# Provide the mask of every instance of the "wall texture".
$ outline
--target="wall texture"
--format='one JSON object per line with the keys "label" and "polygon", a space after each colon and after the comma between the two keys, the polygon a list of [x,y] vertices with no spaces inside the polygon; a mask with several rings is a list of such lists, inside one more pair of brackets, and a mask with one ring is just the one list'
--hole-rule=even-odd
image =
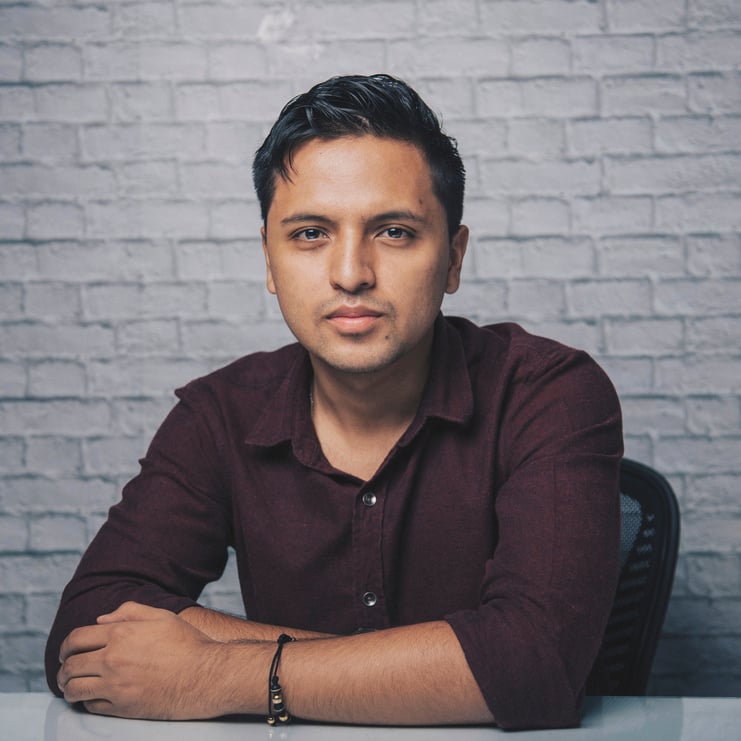
{"label": "wall texture", "polygon": [[[252,153],[287,97],[334,73],[389,71],[415,83],[458,139],[470,173],[465,219],[475,234],[462,289],[446,307],[481,321],[512,320],[590,351],[606,366],[622,396],[628,455],[659,467],[670,478],[682,503],[683,533],[676,585],[651,685],[657,693],[741,695],[741,87],[741,4],[736,0],[345,0],[227,1],[0,1],[0,690],[41,689],[42,646],[62,587],[172,401],[172,388],[247,351],[280,345],[290,338],[263,286],[258,215],[248,172]],[[232,572],[206,593],[210,605],[238,610]]]}

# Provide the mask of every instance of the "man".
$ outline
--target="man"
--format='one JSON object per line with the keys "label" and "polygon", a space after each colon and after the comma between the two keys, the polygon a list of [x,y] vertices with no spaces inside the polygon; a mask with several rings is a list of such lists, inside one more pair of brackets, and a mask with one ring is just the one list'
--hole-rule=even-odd
{"label": "man", "polygon": [[[204,718],[230,713],[265,713],[269,674],[279,713],[323,721],[398,724],[494,723],[507,728],[574,725],[611,602],[617,574],[618,468],[622,450],[619,407],[610,382],[587,355],[505,324],[482,328],[439,314],[443,295],[457,290],[469,231],[461,224],[464,171],[454,143],[416,93],[398,79],[382,76],[333,78],[289,102],[255,157],[254,176],[262,211],[267,283],[298,343],[272,353],[250,355],[178,391],[179,402],[155,436],[139,474],[126,488],[65,591],[46,651],[50,689],[96,713],[155,718]],[[205,584],[221,575],[229,545],[235,548],[247,621],[205,609],[195,602]],[[276,643],[283,632],[296,640]]]}

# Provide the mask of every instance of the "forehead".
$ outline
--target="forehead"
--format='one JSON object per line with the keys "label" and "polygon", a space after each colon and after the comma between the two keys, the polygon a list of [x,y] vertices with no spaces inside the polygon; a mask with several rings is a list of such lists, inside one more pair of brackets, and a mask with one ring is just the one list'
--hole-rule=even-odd
{"label": "forehead", "polygon": [[417,201],[421,206],[437,200],[433,192],[432,174],[422,151],[415,143],[367,135],[329,139],[311,139],[294,150],[288,169],[288,177],[275,176],[275,192],[271,208],[281,209],[292,201],[308,199],[312,201],[342,203],[382,201]]}

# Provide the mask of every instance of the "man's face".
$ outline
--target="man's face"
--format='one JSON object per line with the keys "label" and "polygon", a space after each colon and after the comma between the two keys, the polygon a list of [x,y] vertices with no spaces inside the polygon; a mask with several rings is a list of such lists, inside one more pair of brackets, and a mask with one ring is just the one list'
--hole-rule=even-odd
{"label": "man's face", "polygon": [[421,151],[414,144],[364,135],[330,140],[311,139],[295,151],[290,181],[276,176],[275,193],[262,234],[266,260],[268,290],[276,294],[284,317],[290,329],[315,360],[341,372],[366,373],[378,371],[413,353],[428,352],[433,326],[445,292],[457,291],[468,231],[464,226],[449,240],[445,210],[433,191],[431,173]]}

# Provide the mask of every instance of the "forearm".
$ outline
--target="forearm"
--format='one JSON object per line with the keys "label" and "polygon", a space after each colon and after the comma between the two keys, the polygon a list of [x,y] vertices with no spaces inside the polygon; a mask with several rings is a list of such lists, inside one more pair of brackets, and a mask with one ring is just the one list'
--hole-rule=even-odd
{"label": "forearm", "polygon": [[182,610],[178,616],[211,638],[218,641],[234,641],[245,640],[274,642],[281,633],[287,633],[300,640],[330,637],[330,634],[259,623],[198,606],[193,606]]}
{"label": "forearm", "polygon": [[[279,669],[280,681],[289,712],[296,717],[320,721],[396,725],[424,725],[492,723],[492,716],[471,673],[459,644],[450,626],[444,622],[433,622],[359,635],[290,643],[284,649]],[[269,664],[275,644],[235,644],[226,647],[223,696],[232,698],[228,713],[264,713]]]}

